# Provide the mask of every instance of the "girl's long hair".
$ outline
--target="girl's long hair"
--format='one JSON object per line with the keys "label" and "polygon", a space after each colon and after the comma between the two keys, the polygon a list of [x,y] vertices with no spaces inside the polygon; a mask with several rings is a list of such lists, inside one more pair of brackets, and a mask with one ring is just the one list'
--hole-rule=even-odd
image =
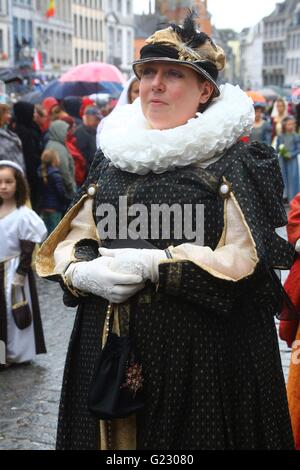
{"label": "girl's long hair", "polygon": [[41,157],[41,174],[44,184],[48,185],[48,168],[51,167],[59,167],[60,165],[60,160],[58,152],[52,149],[48,149],[43,152],[43,153]]}
{"label": "girl's long hair", "polygon": [[4,123],[3,120],[3,118],[6,112],[10,111],[10,107],[6,104],[0,104],[0,128],[2,128]]}
{"label": "girl's long hair", "polygon": [[[30,192],[27,180],[25,176],[18,170],[9,166],[1,166],[0,170],[1,169],[6,168],[11,169],[13,173],[16,180],[16,188],[15,199],[17,208],[18,208],[24,205],[28,202],[30,196]],[[0,196],[0,206],[3,204],[3,200]]]}

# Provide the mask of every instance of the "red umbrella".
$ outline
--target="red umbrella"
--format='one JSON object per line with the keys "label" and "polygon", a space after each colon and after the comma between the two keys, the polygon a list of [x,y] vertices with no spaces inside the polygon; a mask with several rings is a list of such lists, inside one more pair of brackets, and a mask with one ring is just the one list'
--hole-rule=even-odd
{"label": "red umbrella", "polygon": [[124,84],[125,80],[122,74],[116,66],[109,64],[98,62],[89,62],[91,63],[82,64],[75,67],[70,70],[61,76],[59,80],[61,82],[111,82]]}

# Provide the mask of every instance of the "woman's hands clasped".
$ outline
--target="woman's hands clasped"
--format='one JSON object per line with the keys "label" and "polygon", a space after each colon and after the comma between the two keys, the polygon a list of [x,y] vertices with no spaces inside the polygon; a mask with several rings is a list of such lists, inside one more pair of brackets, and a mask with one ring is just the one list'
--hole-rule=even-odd
{"label": "woman's hands clasped", "polygon": [[72,263],[65,273],[66,281],[74,287],[84,292],[93,294],[104,298],[113,303],[122,303],[142,289],[144,285],[142,277],[137,274],[125,273],[112,269],[111,265],[113,258],[104,256],[91,261],[85,262]]}
{"label": "woman's hands clasped", "polygon": [[119,249],[113,249],[99,248],[99,251],[102,257],[108,257],[113,260],[111,265],[111,269],[119,272],[139,275],[144,281],[149,280],[155,284],[158,282],[159,276],[159,271],[158,266],[160,262],[166,260],[167,258],[165,251],[157,249],[135,249],[131,248]]}
{"label": "woman's hands clasped", "polygon": [[100,248],[99,250],[101,257],[91,261],[85,262],[72,263],[67,270],[65,274],[67,282],[77,289],[102,297],[113,303],[120,303],[124,302],[145,287],[145,281],[149,280],[154,283],[158,283],[158,268],[159,262],[167,258],[164,250],[146,249],[110,249]]}

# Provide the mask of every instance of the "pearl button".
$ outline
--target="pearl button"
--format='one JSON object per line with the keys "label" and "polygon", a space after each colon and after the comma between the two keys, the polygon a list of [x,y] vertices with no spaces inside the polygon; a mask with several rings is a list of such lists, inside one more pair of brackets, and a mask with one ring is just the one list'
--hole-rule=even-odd
{"label": "pearl button", "polygon": [[221,194],[226,195],[230,192],[230,188],[227,184],[223,184],[220,188],[220,190]]}
{"label": "pearl button", "polygon": [[94,197],[96,193],[96,189],[95,186],[90,186],[87,191],[87,192],[90,197]]}

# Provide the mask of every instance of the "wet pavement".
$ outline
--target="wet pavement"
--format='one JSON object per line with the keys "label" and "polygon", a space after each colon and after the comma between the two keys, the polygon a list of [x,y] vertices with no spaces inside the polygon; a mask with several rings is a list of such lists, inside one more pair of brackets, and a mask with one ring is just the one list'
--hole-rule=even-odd
{"label": "wet pavement", "polygon": [[62,303],[62,292],[58,284],[45,280],[39,279],[37,283],[46,342],[48,353],[44,355],[39,355],[32,364],[12,367],[6,371],[0,373],[0,404],[1,408],[0,423],[0,449],[41,449],[45,450],[54,449],[55,442],[58,408],[64,363],[69,339],[74,320],[75,310],[66,308]]}
{"label": "wet pavement", "polygon": [[[36,361],[29,365],[16,366],[0,373],[0,449],[50,450],[55,448],[55,441],[58,409],[63,370],[67,347],[75,316],[75,309],[66,308],[62,303],[62,292],[58,284],[40,278],[37,283],[40,299],[41,309],[48,353],[37,357]],[[280,347],[284,373],[287,379],[290,356],[290,351],[282,341]]]}

